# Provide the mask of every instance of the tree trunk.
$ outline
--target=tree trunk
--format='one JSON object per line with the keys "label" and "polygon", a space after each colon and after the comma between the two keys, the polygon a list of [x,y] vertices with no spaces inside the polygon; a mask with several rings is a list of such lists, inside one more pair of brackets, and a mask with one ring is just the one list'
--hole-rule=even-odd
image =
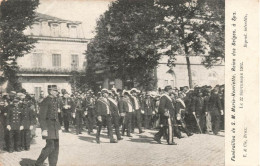
{"label": "tree trunk", "polygon": [[192,79],[191,69],[190,60],[188,56],[186,56],[187,68],[188,72],[189,86],[191,88],[193,88]]}

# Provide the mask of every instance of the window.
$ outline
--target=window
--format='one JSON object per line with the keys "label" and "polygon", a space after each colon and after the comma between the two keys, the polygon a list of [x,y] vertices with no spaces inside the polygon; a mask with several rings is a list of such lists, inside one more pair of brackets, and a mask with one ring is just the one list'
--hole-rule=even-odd
{"label": "window", "polygon": [[79,65],[79,60],[78,55],[74,54],[72,55],[71,56],[71,65],[73,69],[77,69]]}
{"label": "window", "polygon": [[61,67],[61,55],[59,54],[53,54],[52,57],[52,66],[55,67]]}
{"label": "window", "polygon": [[41,87],[35,87],[34,89],[35,99],[38,100],[40,96],[41,92]]}
{"label": "window", "polygon": [[174,80],[170,80],[170,85],[173,86],[174,86]]}
{"label": "window", "polygon": [[48,91],[53,88],[57,89],[57,85],[48,85]]}
{"label": "window", "polygon": [[77,26],[71,26],[70,29],[70,37],[73,38],[77,38]]}
{"label": "window", "polygon": [[60,33],[59,24],[51,24],[51,32],[52,36],[57,37],[61,36],[60,35]]}
{"label": "window", "polygon": [[37,68],[41,67],[42,65],[42,54],[40,53],[33,53],[32,60],[32,67]]}
{"label": "window", "polygon": [[168,80],[165,80],[165,86],[169,85],[168,84]]}

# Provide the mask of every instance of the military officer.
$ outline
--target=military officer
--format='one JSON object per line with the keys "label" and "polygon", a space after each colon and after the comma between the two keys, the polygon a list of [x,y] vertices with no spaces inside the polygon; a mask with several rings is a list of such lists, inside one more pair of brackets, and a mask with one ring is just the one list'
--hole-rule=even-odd
{"label": "military officer", "polygon": [[32,128],[33,130],[33,125],[35,122],[36,121],[33,110],[31,103],[29,103],[29,101],[31,98],[31,97],[27,95],[25,98],[22,109],[21,118],[22,116],[21,125],[22,125],[24,129],[22,130],[21,131],[21,148],[28,151],[29,150],[30,150],[31,132]]}
{"label": "military officer", "polygon": [[101,95],[102,95],[97,101],[97,110],[98,127],[96,136],[96,140],[99,145],[100,141],[100,133],[103,125],[106,125],[108,130],[110,141],[110,143],[117,143],[117,141],[113,138],[112,123],[112,118],[111,114],[112,114],[110,107],[110,104],[107,98],[108,98],[108,90],[106,89],[102,89],[101,91]]}
{"label": "military officer", "polygon": [[170,96],[172,93],[172,87],[169,85],[164,88],[165,94],[162,95],[160,99],[159,109],[160,119],[161,126],[159,132],[155,134],[154,140],[158,142],[158,143],[162,143],[161,142],[160,140],[163,135],[167,135],[167,139],[168,145],[177,145],[173,140],[173,128],[176,124],[175,117],[175,112],[171,97]]}
{"label": "military officer", "polygon": [[58,92],[56,87],[52,87],[48,90],[49,94],[42,102],[39,114],[39,118],[40,126],[42,130],[42,138],[47,140],[46,141],[46,145],[42,150],[40,155],[37,160],[35,164],[37,166],[42,165],[47,158],[48,158],[50,166],[56,166],[58,160],[59,148],[59,134],[61,130],[60,124],[58,118],[58,103],[57,96]]}
{"label": "military officer", "polygon": [[64,124],[65,132],[69,132],[69,124],[70,118],[74,105],[73,101],[72,100],[69,96],[69,95],[66,91],[64,92],[63,93],[61,104],[61,109],[63,114],[63,118]]}
{"label": "military officer", "polygon": [[21,108],[19,105],[19,98],[17,97],[15,97],[12,104],[8,105],[7,110],[8,108],[7,114],[6,125],[7,123],[7,128],[9,132],[9,144],[8,149],[11,154],[13,151],[14,150],[19,152],[21,151],[20,146],[20,141],[21,139],[20,134],[20,130],[24,129],[23,128],[23,126],[21,126]]}

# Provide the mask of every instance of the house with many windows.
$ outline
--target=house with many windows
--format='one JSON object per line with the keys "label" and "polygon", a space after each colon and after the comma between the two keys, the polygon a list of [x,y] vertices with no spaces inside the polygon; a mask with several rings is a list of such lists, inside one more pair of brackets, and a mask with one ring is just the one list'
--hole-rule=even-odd
{"label": "house with many windows", "polygon": [[20,68],[19,79],[21,83],[23,88],[29,92],[35,94],[37,98],[42,90],[46,95],[49,87],[56,87],[59,89],[65,89],[70,92],[71,90],[71,86],[70,82],[71,78],[71,72],[76,71],[81,72],[85,72],[85,67],[86,61],[84,53],[86,51],[87,47],[88,40],[84,37],[84,33],[82,27],[82,23],[77,21],[73,21],[65,20],[47,15],[43,14],[37,13],[37,18],[33,26],[27,28],[24,33],[32,37],[33,38],[37,39],[37,44],[36,42],[35,47],[28,55],[27,53],[24,57],[18,58],[17,62]]}

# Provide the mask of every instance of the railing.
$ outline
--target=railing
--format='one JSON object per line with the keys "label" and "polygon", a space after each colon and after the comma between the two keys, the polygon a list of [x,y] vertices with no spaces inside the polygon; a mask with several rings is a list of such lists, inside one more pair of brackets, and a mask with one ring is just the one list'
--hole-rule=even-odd
{"label": "railing", "polygon": [[85,69],[80,68],[82,69],[68,68],[20,68],[19,71],[19,73],[28,74],[69,74],[74,71],[81,73],[84,73],[85,71]]}

